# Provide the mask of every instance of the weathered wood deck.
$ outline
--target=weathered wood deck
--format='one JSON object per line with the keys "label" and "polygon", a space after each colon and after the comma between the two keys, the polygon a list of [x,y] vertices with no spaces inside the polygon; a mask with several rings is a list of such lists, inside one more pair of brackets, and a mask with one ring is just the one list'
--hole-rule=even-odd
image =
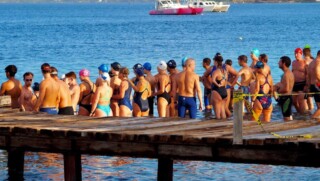
{"label": "weathered wood deck", "polygon": [[81,180],[81,154],[94,154],[101,155],[158,158],[158,180],[172,180],[172,160],[178,159],[189,160],[199,160],[242,163],[253,163],[320,167],[320,122],[314,121],[303,121],[275,122],[264,125],[265,129],[286,136],[305,134],[311,134],[315,136],[311,139],[278,139],[269,134],[264,133],[255,121],[243,121],[243,145],[233,145],[233,121],[227,121],[169,118],[96,118],[76,116],[54,116],[41,113],[19,112],[8,109],[0,109],[0,149],[7,150],[9,154],[8,159],[9,174],[11,178],[16,179],[22,178],[23,174],[24,155],[25,151],[62,153],[64,155],[65,175],[65,180]]}

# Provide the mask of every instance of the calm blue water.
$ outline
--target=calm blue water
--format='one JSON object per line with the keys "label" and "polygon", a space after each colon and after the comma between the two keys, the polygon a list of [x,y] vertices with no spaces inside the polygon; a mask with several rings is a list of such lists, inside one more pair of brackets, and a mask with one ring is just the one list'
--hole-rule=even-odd
{"label": "calm blue water", "polygon": [[[221,52],[224,57],[234,60],[235,69],[240,69],[235,60],[241,54],[249,55],[252,48],[259,48],[260,52],[268,54],[273,76],[275,82],[279,81],[281,72],[278,68],[277,62],[281,56],[288,55],[293,59],[293,50],[297,47],[302,47],[307,44],[311,44],[313,55],[320,47],[319,34],[320,4],[233,4],[228,13],[207,13],[197,16],[149,16],[147,12],[153,8],[153,3],[141,4],[132,4],[0,4],[0,74],[0,82],[6,81],[3,69],[6,65],[13,64],[18,66],[17,78],[21,80],[24,72],[29,71],[34,72],[36,81],[41,81],[40,65],[45,62],[57,67],[60,73],[65,73],[72,70],[77,72],[83,68],[88,68],[92,73],[92,79],[97,77],[97,67],[102,63],[110,63],[117,60],[123,65],[131,68],[134,63],[142,63],[149,61],[155,66],[158,61],[173,59],[177,60],[180,66],[180,59],[185,56],[194,57],[197,61],[197,73],[202,74],[201,60],[205,57],[212,57],[217,52]],[[294,167],[198,162],[177,162],[175,166],[174,180],[315,180],[320,178],[320,169]],[[83,180],[152,180],[156,179],[157,160],[110,157],[103,157],[83,156]],[[25,180],[63,180],[62,156],[54,154],[48,154],[28,153],[26,160]],[[0,151],[0,180],[7,179],[6,153]]]}

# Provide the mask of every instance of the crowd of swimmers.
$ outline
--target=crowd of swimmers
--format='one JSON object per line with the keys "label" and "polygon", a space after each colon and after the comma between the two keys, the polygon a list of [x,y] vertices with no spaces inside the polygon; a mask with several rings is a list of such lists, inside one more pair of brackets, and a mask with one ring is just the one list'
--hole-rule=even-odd
{"label": "crowd of swimmers", "polygon": [[[95,82],[91,80],[89,70],[83,69],[76,73],[72,71],[59,78],[57,68],[45,63],[40,66],[43,77],[41,84],[34,82],[34,74],[30,72],[23,73],[24,86],[15,77],[17,70],[16,65],[8,65],[5,69],[8,80],[1,85],[0,95],[11,95],[12,108],[18,108],[22,111],[39,111],[51,114],[74,115],[101,117],[127,117],[154,116],[155,104],[159,117],[185,117],[196,118],[198,110],[210,113],[214,111],[215,119],[225,119],[232,116],[232,95],[235,88],[242,90],[245,100],[251,104],[253,110],[262,120],[269,123],[273,109],[272,96],[280,106],[284,120],[292,120],[292,112],[291,107],[293,106],[299,114],[314,110],[312,96],[316,102],[317,108],[311,117],[316,118],[320,115],[320,61],[320,50],[315,58],[312,57],[310,47],[305,47],[304,49],[298,48],[294,50],[295,60],[291,62],[289,56],[284,56],[279,59],[278,66],[284,72],[279,83],[273,83],[267,54],[260,54],[259,50],[255,48],[251,50],[250,58],[253,60],[249,66],[246,54],[238,56],[238,62],[241,67],[239,71],[235,70],[230,59],[224,60],[222,55],[218,52],[213,58],[213,65],[210,58],[203,58],[202,65],[205,70],[202,76],[196,75],[195,70],[196,60],[186,57],[182,59],[182,69],[178,68],[175,60],[161,61],[157,64],[157,75],[151,75],[152,65],[148,62],[135,64],[132,69],[122,66],[117,61],[110,64],[103,64],[97,67],[99,75]],[[135,74],[135,78],[129,79],[130,70]],[[201,81],[205,90],[203,92],[199,86]],[[81,84],[76,82],[79,77]]]}

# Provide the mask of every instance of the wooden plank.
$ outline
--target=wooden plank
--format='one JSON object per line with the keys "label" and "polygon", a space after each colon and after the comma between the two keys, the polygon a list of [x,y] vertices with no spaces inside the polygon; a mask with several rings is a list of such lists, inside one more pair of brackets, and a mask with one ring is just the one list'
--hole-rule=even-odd
{"label": "wooden plank", "polygon": [[198,159],[205,158],[207,159],[212,158],[212,151],[211,147],[201,146],[194,146],[174,145],[167,145],[163,144],[158,146],[158,153],[160,157],[163,156],[169,157],[172,158],[189,158]]}
{"label": "wooden plank", "polygon": [[159,158],[158,161],[158,167],[157,180],[160,181],[172,181],[173,179],[173,160],[168,158]]}
{"label": "wooden plank", "polygon": [[11,107],[11,96],[6,95],[4,96],[0,96],[0,105],[1,109],[3,107]]}
{"label": "wooden plank", "polygon": [[7,146],[6,143],[6,136],[0,136],[0,147],[5,148]]}
{"label": "wooden plank", "polygon": [[67,151],[72,149],[72,144],[71,140],[63,139],[56,139],[54,138],[50,139],[43,137],[44,138],[38,137],[33,137],[15,136],[11,136],[10,139],[10,145],[8,145],[8,146],[16,148],[23,148],[29,150],[33,150],[37,151],[38,150],[40,151],[45,150],[55,152],[63,151]]}
{"label": "wooden plank", "polygon": [[[243,144],[242,126],[243,118],[243,102],[242,100],[234,103],[234,119],[233,124],[234,122],[233,129],[233,144],[237,144],[239,145]],[[234,91],[233,95],[235,99],[239,99],[242,95],[243,94],[242,90],[238,90]]]}
{"label": "wooden plank", "polygon": [[75,144],[75,148],[83,153],[92,154],[99,154],[112,156],[115,155],[129,156],[142,157],[149,157],[154,158],[157,152],[156,153],[156,148],[154,144],[143,143],[129,142],[115,142],[99,141],[81,140],[77,140]]}
{"label": "wooden plank", "polygon": [[80,181],[82,180],[81,167],[81,157],[80,153],[72,152],[67,152],[63,154],[64,162],[64,171],[65,181]]}

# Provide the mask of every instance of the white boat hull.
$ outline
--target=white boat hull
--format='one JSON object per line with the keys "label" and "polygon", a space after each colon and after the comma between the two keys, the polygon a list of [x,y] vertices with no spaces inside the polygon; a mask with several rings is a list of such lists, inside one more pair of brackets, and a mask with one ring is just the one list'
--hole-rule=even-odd
{"label": "white boat hull", "polygon": [[215,12],[227,12],[230,6],[231,5],[221,5],[217,4],[213,9],[212,11]]}

